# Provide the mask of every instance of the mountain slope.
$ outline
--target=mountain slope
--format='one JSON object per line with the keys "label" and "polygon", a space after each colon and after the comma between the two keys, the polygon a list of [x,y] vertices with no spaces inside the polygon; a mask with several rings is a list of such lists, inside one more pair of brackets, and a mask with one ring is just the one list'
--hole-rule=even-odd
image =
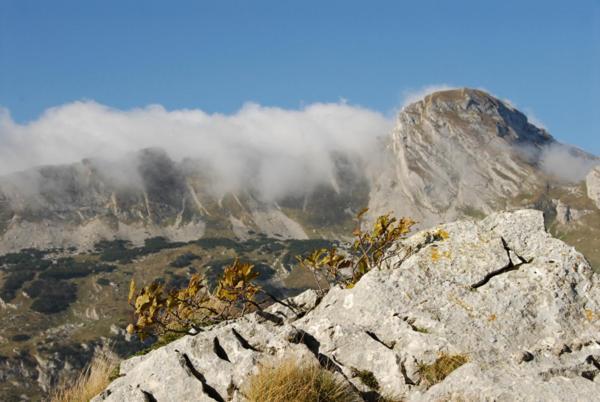
{"label": "mountain slope", "polygon": [[[478,90],[462,89],[437,92],[427,96],[422,100],[405,107],[398,116],[397,124],[391,136],[388,157],[390,165],[377,179],[371,197],[371,207],[376,211],[390,209],[419,219],[425,226],[463,215],[471,210],[486,213],[506,207],[516,196],[544,186],[551,178],[543,169],[545,153],[554,147],[564,147],[565,152],[578,152],[573,149],[560,145],[545,131],[528,122],[526,116],[508,104]],[[580,151],[577,156],[589,161],[591,167],[595,158]]]}
{"label": "mountain slope", "polygon": [[180,162],[173,161],[164,151],[157,149],[145,149],[127,159],[110,163],[96,160],[85,160],[74,165],[42,167],[0,178],[0,253],[31,247],[41,248],[74,247],[80,250],[89,250],[100,240],[118,238],[141,244],[144,239],[159,236],[175,241],[190,241],[205,236],[221,236],[244,239],[256,232],[284,238],[334,237],[352,221],[352,212],[361,208],[367,203],[368,185],[362,170],[344,155],[335,156],[336,171],[331,184],[301,191],[276,202],[262,199],[251,191],[219,193],[214,189],[218,184],[201,161],[187,159]]}

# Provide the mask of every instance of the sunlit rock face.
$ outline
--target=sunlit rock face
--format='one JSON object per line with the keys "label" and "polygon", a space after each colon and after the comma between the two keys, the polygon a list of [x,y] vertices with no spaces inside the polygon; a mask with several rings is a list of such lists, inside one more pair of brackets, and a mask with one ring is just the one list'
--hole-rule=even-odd
{"label": "sunlit rock face", "polygon": [[404,108],[399,115],[389,146],[389,167],[376,181],[370,204],[376,210],[392,210],[415,217],[425,223],[432,223],[457,216],[466,210],[478,211],[484,213],[503,207],[503,200],[517,195],[525,188],[540,185],[542,181],[537,162],[544,148],[555,141],[545,130],[530,124],[525,116],[508,104],[478,90],[462,89],[434,93]]}
{"label": "sunlit rock face", "polygon": [[[436,240],[427,231],[418,233],[392,248],[388,263],[369,272],[351,289],[332,288],[322,299],[312,289],[283,304],[275,304],[262,314],[251,314],[236,320],[211,327],[196,335],[184,337],[147,355],[123,361],[120,368],[121,376],[93,401],[184,400],[188,401],[243,400],[248,378],[264,364],[292,358],[320,363],[352,386],[356,393],[367,400],[393,395],[396,399],[412,401],[450,400],[544,401],[595,400],[600,390],[600,279],[581,254],[545,231],[542,212],[523,209],[516,212],[494,214],[479,222],[459,221],[438,227],[448,233],[448,239]],[[423,364],[433,364],[441,353],[463,357],[463,363],[437,384],[427,384],[420,370]],[[370,373],[379,385],[370,387],[356,375],[357,371]]]}
{"label": "sunlit rock face", "polygon": [[587,175],[586,180],[587,193],[589,198],[593,201],[600,210],[600,166],[597,166]]}

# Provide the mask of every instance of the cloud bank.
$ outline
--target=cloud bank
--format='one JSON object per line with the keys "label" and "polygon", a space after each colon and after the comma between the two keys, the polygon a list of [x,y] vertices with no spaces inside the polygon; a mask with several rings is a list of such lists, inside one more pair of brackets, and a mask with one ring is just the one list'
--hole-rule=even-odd
{"label": "cloud bank", "polygon": [[378,112],[344,103],[317,103],[295,110],[247,104],[234,114],[210,114],[198,109],[169,111],[157,105],[125,111],[115,109],[90,101],[72,103],[49,109],[36,120],[23,125],[14,122],[7,110],[0,110],[0,175],[43,165],[69,164],[86,158],[117,159],[143,148],[156,147],[164,149],[172,159],[194,158],[204,162],[216,176],[221,192],[243,188],[245,181],[252,180],[267,198],[276,198],[300,187],[310,187],[330,179],[333,168],[332,154],[336,152],[366,160],[373,157],[378,137],[386,136],[392,125],[391,121]]}
{"label": "cloud bank", "polygon": [[[315,103],[299,109],[286,109],[249,103],[233,114],[207,113],[199,109],[167,110],[158,104],[124,111],[105,106],[92,101],[79,101],[49,109],[34,121],[24,124],[15,123],[7,109],[0,109],[0,176],[38,166],[68,164],[80,161],[85,158],[94,158],[106,162],[102,165],[112,176],[125,183],[136,180],[136,164],[128,160],[128,154],[147,148],[163,148],[176,162],[188,158],[197,160],[211,172],[217,195],[245,189],[257,190],[265,199],[274,200],[290,195],[306,194],[317,185],[332,182],[336,154],[348,156],[355,161],[373,163],[381,159],[379,139],[387,137],[395,120],[375,111],[341,102],[337,103]],[[562,147],[552,147],[542,153],[539,165],[546,171],[569,180],[580,180],[595,161]],[[448,85],[433,85],[411,92],[405,92],[403,106],[416,101],[433,92],[453,88]]]}

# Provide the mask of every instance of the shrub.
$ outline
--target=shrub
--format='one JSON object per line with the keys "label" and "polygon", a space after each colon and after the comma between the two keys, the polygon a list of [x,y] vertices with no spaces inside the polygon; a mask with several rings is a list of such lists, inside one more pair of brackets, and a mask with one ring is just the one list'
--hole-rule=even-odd
{"label": "shrub", "polygon": [[195,260],[200,258],[199,256],[193,253],[189,252],[188,252],[179,256],[173,261],[170,263],[170,267],[181,268],[185,267],[189,265]]}
{"label": "shrub", "polygon": [[442,381],[452,372],[464,364],[468,361],[468,357],[463,354],[450,355],[450,354],[443,353],[431,364],[420,363],[418,366],[417,371],[422,381],[424,381],[426,385],[431,386]]}
{"label": "shrub", "polygon": [[362,218],[369,209],[364,209],[357,216],[357,226],[353,233],[354,239],[352,243],[350,252],[342,252],[336,247],[317,249],[307,257],[296,257],[300,264],[310,270],[314,275],[317,286],[321,288],[319,277],[324,278],[327,283],[339,284],[344,287],[353,287],[361,277],[372,269],[383,264],[390,257],[386,252],[398,240],[404,238],[410,231],[415,222],[407,218],[403,218],[398,220],[389,214],[380,216],[376,220],[371,230],[362,230],[363,223]]}
{"label": "shrub", "polygon": [[169,332],[180,333],[186,333],[190,330],[199,331],[201,327],[235,317],[243,314],[251,308],[261,308],[253,299],[260,289],[253,282],[259,274],[253,270],[253,265],[236,260],[225,268],[222,276],[219,280],[214,293],[210,293],[202,276],[198,274],[192,275],[187,287],[167,289],[164,284],[156,281],[137,292],[135,281],[131,282],[128,300],[134,311],[135,323],[130,324],[127,329],[129,333],[138,333],[142,338],[151,335],[159,337]]}
{"label": "shrub", "polygon": [[362,383],[368,387],[373,390],[379,390],[379,384],[376,378],[372,372],[367,370],[360,370],[353,368],[352,371],[352,375],[359,378]]}
{"label": "shrub", "polygon": [[87,276],[93,273],[106,272],[111,272],[116,268],[112,265],[100,264],[93,262],[78,262],[71,258],[61,258],[53,265],[38,276],[43,279],[48,279],[52,278],[57,279],[67,279],[83,277]]}
{"label": "shrub", "polygon": [[97,284],[103,286],[107,286],[111,283],[109,279],[105,278],[98,278],[96,281]]}
{"label": "shrub", "polygon": [[101,261],[118,261],[122,263],[128,263],[132,261],[138,253],[128,247],[131,244],[127,241],[118,239],[113,241],[103,240],[95,244],[95,249],[99,252]]}
{"label": "shrub", "polygon": [[111,380],[111,375],[118,364],[116,357],[108,352],[104,352],[96,355],[83,372],[74,380],[70,382],[64,381],[59,388],[51,394],[50,402],[87,402],[106,388]]}
{"label": "shrub", "polygon": [[31,339],[31,336],[27,334],[16,334],[10,337],[11,342],[12,341],[15,342],[23,342],[28,340]]}
{"label": "shrub", "polygon": [[24,283],[30,280],[35,276],[35,272],[22,270],[18,271],[10,272],[7,276],[0,292],[0,297],[6,301],[10,301],[16,296],[16,292],[22,287]]}
{"label": "shrub", "polygon": [[32,261],[45,261],[43,259],[46,254],[48,254],[48,251],[40,250],[30,248],[28,249],[23,249],[16,253],[10,253],[0,256],[0,265],[9,265],[28,264]]}
{"label": "shrub", "polygon": [[143,247],[132,247],[129,241],[117,239],[113,240],[103,240],[98,242],[93,246],[98,254],[99,252],[100,260],[110,262],[117,261],[123,264],[131,263],[135,259],[147,255],[160,252],[161,250],[179,247],[185,244],[180,242],[169,242],[165,237],[155,237],[146,239]]}
{"label": "shrub", "polygon": [[236,249],[240,247],[238,243],[232,239],[226,238],[202,238],[195,241],[194,243],[203,248],[208,249],[213,249],[219,247],[227,248],[232,249]]}
{"label": "shrub", "polygon": [[278,365],[263,366],[258,373],[248,379],[247,385],[243,391],[249,402],[312,402],[316,401],[325,402],[357,402],[362,400],[354,391],[352,387],[342,379],[337,377],[331,372],[324,369],[315,363],[304,363],[291,359],[282,361]]}
{"label": "shrub", "polygon": [[77,297],[77,289],[76,285],[68,282],[53,280],[34,280],[24,291],[35,300],[31,305],[32,310],[42,313],[50,314],[59,312],[67,309],[69,305],[75,301]]}

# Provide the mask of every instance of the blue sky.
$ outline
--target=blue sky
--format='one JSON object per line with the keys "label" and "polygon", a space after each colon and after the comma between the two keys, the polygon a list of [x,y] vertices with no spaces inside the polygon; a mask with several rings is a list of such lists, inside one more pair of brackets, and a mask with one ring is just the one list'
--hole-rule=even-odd
{"label": "blue sky", "polygon": [[0,102],[18,123],[34,120],[47,108],[82,99],[90,99],[122,110],[158,103],[168,109],[197,108],[210,112],[232,113],[250,100],[264,105],[294,108],[311,103],[344,100],[389,114],[400,105],[406,93],[430,85],[483,87],[512,102],[541,121],[555,137],[600,155],[600,1],[403,1],[162,1],[55,1],[1,0],[0,5]]}

